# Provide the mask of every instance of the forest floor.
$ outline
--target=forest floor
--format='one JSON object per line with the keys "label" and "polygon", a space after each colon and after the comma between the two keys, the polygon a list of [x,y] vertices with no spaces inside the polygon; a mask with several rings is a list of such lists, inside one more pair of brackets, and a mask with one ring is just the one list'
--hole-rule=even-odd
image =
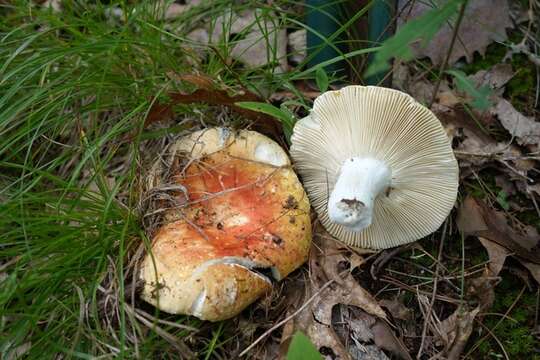
{"label": "forest floor", "polygon": [[[430,27],[424,26],[426,6],[400,0],[400,14],[394,40],[372,49],[364,39],[367,6],[353,6],[338,32],[347,37],[336,50],[347,71],[341,75],[324,72],[325,64],[308,67],[304,6],[294,1],[193,0],[172,2],[100,1],[0,1],[0,312],[0,359],[32,358],[174,358],[231,359],[240,357],[272,359],[286,356],[294,332],[303,331],[325,359],[460,359],[540,359],[539,289],[540,275],[540,133],[539,110],[540,70],[539,6],[537,1],[449,0],[464,12],[451,14],[425,48],[415,45],[412,53],[402,46]],[[214,323],[162,312],[139,299],[138,266],[155,230],[147,224],[142,186],[153,162],[169,144],[193,131],[214,126],[257,129],[286,147],[286,135],[273,115],[305,117],[319,93],[351,84],[361,84],[369,54],[375,53],[375,62],[385,49],[395,60],[383,84],[404,91],[431,109],[442,122],[451,140],[461,170],[457,205],[438,231],[412,244],[377,252],[362,251],[340,244],[323,230],[313,213],[313,245],[308,262],[279,283],[270,292],[233,319]],[[266,114],[248,111],[235,104],[247,98],[274,106]],[[300,344],[300,353],[309,351],[309,344]],[[292,351],[288,359],[301,358]]]}

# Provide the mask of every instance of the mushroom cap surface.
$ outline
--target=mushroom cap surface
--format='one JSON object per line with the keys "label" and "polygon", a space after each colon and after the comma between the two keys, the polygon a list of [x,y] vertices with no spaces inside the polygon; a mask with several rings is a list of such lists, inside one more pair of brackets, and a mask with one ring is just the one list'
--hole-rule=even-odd
{"label": "mushroom cap surface", "polygon": [[[272,287],[272,280],[279,280],[303,264],[307,258],[311,239],[311,227],[309,215],[309,202],[284,150],[272,140],[258,133],[244,130],[235,134],[223,128],[214,128],[196,132],[176,142],[170,149],[170,157],[165,163],[174,164],[179,153],[189,158],[188,164],[179,169],[174,169],[169,181],[184,187],[188,195],[182,210],[171,209],[165,218],[167,223],[159,229],[153,239],[151,252],[143,261],[140,277],[145,282],[141,298],[167,312],[193,315],[205,320],[218,321],[234,316]],[[159,176],[151,179],[153,187],[160,183]],[[181,191],[178,195],[181,202],[184,195]]]}
{"label": "mushroom cap surface", "polygon": [[[458,187],[458,165],[451,147],[450,141],[441,123],[431,111],[407,94],[393,89],[370,86],[349,86],[336,91],[329,91],[316,98],[312,112],[296,124],[291,140],[291,154],[311,202],[320,220],[329,233],[349,245],[365,248],[380,249],[397,246],[417,240],[435,231],[445,220],[455,203]],[[352,158],[373,159],[384,162],[391,170],[391,186],[374,199],[372,224],[360,231],[353,231],[331,221],[327,210],[328,202],[345,161]]]}

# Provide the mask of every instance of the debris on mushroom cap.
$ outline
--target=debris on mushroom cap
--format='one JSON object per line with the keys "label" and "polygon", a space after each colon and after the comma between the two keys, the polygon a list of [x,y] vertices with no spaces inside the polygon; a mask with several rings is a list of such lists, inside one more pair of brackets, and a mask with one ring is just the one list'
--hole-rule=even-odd
{"label": "debris on mushroom cap", "polygon": [[[170,150],[170,157],[166,162],[172,166],[172,180],[185,188],[188,198],[180,192],[178,203],[185,205],[178,209],[170,209],[165,219],[170,221],[160,228],[153,239],[151,253],[144,258],[140,276],[144,283],[142,298],[166,312],[193,315],[205,320],[218,321],[236,315],[270,288],[274,280],[278,281],[300,266],[307,258],[311,237],[308,199],[296,175],[292,170],[286,153],[278,144],[262,135],[252,131],[231,132],[221,127],[196,132],[174,144]],[[174,164],[181,154],[190,159],[184,168],[174,169]],[[152,178],[153,186],[159,185],[160,178]]]}
{"label": "debris on mushroom cap", "polygon": [[458,185],[458,166],[448,138],[440,122],[431,111],[406,94],[399,91],[380,87],[349,86],[340,90],[326,92],[316,99],[311,114],[296,124],[292,138],[291,155],[300,174],[311,202],[325,228],[334,236],[350,245],[378,249],[396,246],[417,240],[435,231],[447,217],[456,200]]}

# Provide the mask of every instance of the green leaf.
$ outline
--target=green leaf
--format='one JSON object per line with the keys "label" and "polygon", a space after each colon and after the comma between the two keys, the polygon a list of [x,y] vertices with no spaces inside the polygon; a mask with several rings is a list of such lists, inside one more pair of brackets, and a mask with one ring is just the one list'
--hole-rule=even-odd
{"label": "green leaf", "polygon": [[277,119],[281,122],[287,140],[289,140],[292,134],[292,130],[296,121],[295,117],[289,112],[267,103],[257,102],[236,102],[235,105],[245,109],[262,113],[269,115]]}
{"label": "green leaf", "polygon": [[328,89],[329,81],[328,77],[324,68],[318,68],[316,71],[316,82],[318,87],[321,92],[325,92]]}
{"label": "green leaf", "polygon": [[498,194],[496,200],[497,198],[497,201],[504,210],[509,210],[510,206],[507,198],[508,194],[503,190],[501,190]]}
{"label": "green leaf", "polygon": [[427,12],[422,16],[408,22],[393,36],[384,42],[380,48],[375,54],[373,63],[369,66],[364,75],[366,77],[373,76],[390,68],[389,61],[392,57],[406,61],[413,59],[413,53],[409,45],[420,38],[422,41],[422,46],[426,46],[432,38],[451,16],[457,12],[458,6],[465,0],[448,0],[442,7],[433,9]]}
{"label": "green leaf", "polygon": [[445,72],[454,77],[455,83],[458,90],[467,94],[473,100],[468,102],[472,107],[478,110],[485,110],[492,106],[490,99],[491,94],[492,96],[493,90],[489,86],[485,85],[481,87],[477,88],[473,82],[469,79],[465,73],[459,70],[448,70]]}
{"label": "green leaf", "polygon": [[294,335],[290,344],[287,355],[287,360],[321,360],[323,359],[321,355],[318,351],[316,347],[311,342],[308,337],[298,330]]}

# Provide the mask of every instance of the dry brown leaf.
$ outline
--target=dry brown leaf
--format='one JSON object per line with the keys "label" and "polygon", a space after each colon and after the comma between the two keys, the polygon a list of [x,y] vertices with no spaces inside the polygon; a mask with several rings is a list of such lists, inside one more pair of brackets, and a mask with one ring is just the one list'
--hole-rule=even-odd
{"label": "dry brown leaf", "polygon": [[377,320],[371,329],[373,332],[373,338],[375,343],[378,347],[388,351],[402,359],[409,360],[413,360],[406,348],[402,341],[396,337],[394,333],[390,328],[387,323],[381,320]]}
{"label": "dry brown leaf", "polygon": [[[474,51],[484,55],[488,45],[495,41],[503,41],[507,39],[506,28],[511,28],[512,24],[509,14],[508,0],[476,0],[468,2],[464,17],[460,26],[457,40],[449,59],[449,65],[454,64],[460,57],[465,57],[468,62],[473,62]],[[453,32],[453,25],[445,24],[424,49],[418,43],[411,46],[417,58],[429,57],[434,64],[438,65],[442,63],[446,56],[451,40]],[[429,2],[419,1],[400,0],[398,26],[408,20],[416,18],[431,9]]]}
{"label": "dry brown leaf", "polygon": [[489,265],[490,276],[498,276],[505,262],[506,258],[509,254],[508,250],[504,247],[494,242],[482,237],[477,237],[487,251],[490,260]]}
{"label": "dry brown leaf", "polygon": [[[185,37],[190,41],[183,42],[182,46],[188,53],[191,52],[197,55],[197,59],[203,59],[205,54],[208,49],[209,38],[209,34],[207,30],[203,28],[197,28],[188,33]],[[190,63],[195,65],[196,61],[192,57],[188,57],[188,60]]]}
{"label": "dry brown leaf", "polygon": [[275,139],[279,138],[280,126],[276,120],[270,116],[262,113],[244,109],[234,103],[244,101],[265,102],[261,98],[245,89],[234,95],[230,95],[226,90],[218,88],[211,77],[204,75],[185,74],[183,75],[173,75],[178,80],[187,82],[197,87],[193,93],[173,92],[167,93],[170,100],[167,104],[162,104],[155,102],[150,109],[144,125],[146,127],[155,122],[165,120],[173,116],[173,106],[177,104],[188,104],[201,102],[213,105],[223,105],[228,107],[232,110],[248,119],[253,120],[256,128],[263,133],[272,137]]}
{"label": "dry brown leaf", "polygon": [[442,334],[446,337],[445,341],[447,342],[446,349],[447,359],[458,359],[472,332],[473,328],[474,320],[481,308],[476,308],[471,311],[459,306],[454,313],[440,323],[439,328]]}
{"label": "dry brown leaf", "polygon": [[375,322],[375,318],[363,312],[362,312],[356,317],[350,319],[350,328],[352,331],[355,338],[363,342],[370,342],[373,338],[373,333],[371,329]]}
{"label": "dry brown leaf", "polygon": [[8,346],[8,351],[4,352],[3,353],[5,357],[5,360],[15,360],[25,358],[25,356],[32,347],[32,346],[31,342],[26,342],[21,345],[18,346],[13,349],[9,349],[9,347]]}
{"label": "dry brown leaf", "polygon": [[[485,277],[489,278],[498,276],[502,268],[507,257],[512,254],[504,247],[488,239],[482,237],[478,237],[484,248],[487,250],[490,261],[489,266],[489,274]],[[536,263],[531,262],[521,259],[520,262],[523,266],[527,268],[535,280],[540,284],[540,265]],[[480,297],[486,298],[492,290],[481,289],[478,293],[480,294]],[[493,300],[486,300],[485,303],[492,304]],[[477,283],[475,286],[478,288],[480,287]],[[494,294],[490,295],[494,298]]]}
{"label": "dry brown leaf", "polygon": [[526,184],[526,192],[531,193],[536,193],[539,197],[540,195],[540,183],[539,183],[532,185]]}
{"label": "dry brown leaf", "polygon": [[495,298],[495,288],[497,284],[501,281],[501,278],[496,276],[492,276],[490,270],[486,269],[481,276],[471,279],[467,284],[466,297],[469,301],[474,300],[478,302],[479,307],[482,311],[486,311],[493,305]]}
{"label": "dry brown leaf", "polygon": [[189,10],[190,6],[185,4],[171,3],[165,10],[164,14],[164,18],[167,20],[173,20],[181,16],[185,11]]}
{"label": "dry brown leaf", "polygon": [[357,346],[356,344],[352,344],[349,350],[354,360],[391,360],[375,345],[363,345]]}
{"label": "dry brown leaf", "polygon": [[306,45],[307,33],[306,29],[302,29],[292,32],[288,36],[288,41],[290,49],[289,53],[290,59],[292,63],[297,64],[301,63],[305,59],[307,51],[306,50]]}
{"label": "dry brown leaf", "polygon": [[387,309],[393,317],[393,318],[402,320],[407,321],[412,318],[412,310],[406,307],[397,297],[391,300],[385,299],[379,301],[379,304]]}
{"label": "dry brown leaf", "polygon": [[515,109],[511,103],[503,98],[499,98],[495,106],[492,111],[498,118],[503,127],[513,136],[517,138],[517,142],[522,145],[540,145],[540,122],[536,122],[534,118],[528,118]]}
{"label": "dry brown leaf", "polygon": [[340,284],[343,284],[343,279],[339,274],[346,270],[352,272],[357,267],[363,264],[366,261],[360,256],[351,250],[345,245],[329,237],[323,240],[325,245],[324,250],[324,255],[321,260],[322,264],[322,268],[328,278],[335,281]]}
{"label": "dry brown leaf", "polygon": [[498,95],[502,95],[502,93],[507,82],[511,80],[514,75],[511,64],[497,64],[488,70],[481,70],[474,74],[468,77],[473,81],[477,89],[483,86],[488,86],[495,91]]}
{"label": "dry brown leaf", "polygon": [[61,13],[62,11],[62,1],[60,0],[47,0],[42,3],[42,7],[52,9],[50,10],[54,13]]}
{"label": "dry brown leaf", "polygon": [[495,176],[495,184],[499,187],[508,195],[512,195],[516,193],[516,188],[514,184],[509,178],[509,177],[504,174],[500,174]]}
{"label": "dry brown leaf", "polygon": [[337,359],[351,359],[351,355],[336,331],[333,314],[337,310],[343,309],[339,306],[355,306],[347,309],[355,309],[355,311],[347,311],[355,317],[348,316],[346,323],[351,325],[349,332],[356,336],[352,338],[356,343],[357,347],[361,348],[363,342],[373,340],[373,331],[371,327],[375,324],[377,318],[386,319],[386,314],[375,299],[364,289],[359,285],[350,273],[352,264],[347,257],[349,250],[343,247],[328,235],[319,227],[316,232],[317,249],[312,252],[310,259],[310,280],[305,296],[304,302],[315,294],[319,294],[316,299],[302,310],[297,317],[292,320],[294,326],[288,325],[281,342],[286,342],[289,336],[296,330],[300,330],[307,334],[318,349],[324,347],[332,350]]}
{"label": "dry brown leaf", "polygon": [[522,259],[535,263],[540,264],[540,249],[539,245],[540,239],[535,229],[531,227],[525,227],[522,234],[508,225],[505,214],[488,207],[483,201],[469,196],[463,202],[458,212],[457,224],[461,232],[466,236],[472,235],[488,239],[506,248],[514,255]]}
{"label": "dry brown leaf", "polygon": [[194,7],[201,4],[202,0],[185,0],[181,3],[174,2],[167,4],[169,2],[161,0],[159,4],[159,10],[162,10],[162,15],[165,20],[174,20],[181,16],[184,13]]}
{"label": "dry brown leaf", "polygon": [[531,274],[538,284],[540,284],[540,266],[539,264],[531,263],[533,262],[522,261],[521,264],[527,268],[530,272]]}
{"label": "dry brown leaf", "polygon": [[227,41],[236,35],[241,35],[239,40],[234,40],[231,44],[230,56],[234,59],[238,60],[250,67],[259,67],[275,62],[275,71],[278,73],[287,71],[287,36],[286,29],[279,26],[279,22],[276,16],[274,22],[262,15],[259,10],[251,10],[240,13],[230,12],[218,17],[214,26],[210,41],[215,44]]}

